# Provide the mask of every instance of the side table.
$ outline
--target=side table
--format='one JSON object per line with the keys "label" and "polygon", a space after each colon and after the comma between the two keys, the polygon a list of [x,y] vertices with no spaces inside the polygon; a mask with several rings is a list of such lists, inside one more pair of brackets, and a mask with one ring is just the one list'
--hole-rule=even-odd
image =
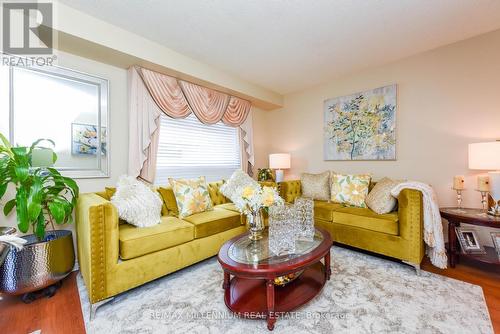
{"label": "side table", "polygon": [[479,262],[496,265],[500,267],[500,260],[494,247],[484,247],[486,254],[467,254],[460,251],[456,233],[456,229],[462,223],[478,226],[500,229],[500,217],[497,217],[486,214],[482,209],[475,209],[441,208],[440,211],[441,217],[448,221],[448,252],[450,267],[454,268],[460,257],[466,257]]}

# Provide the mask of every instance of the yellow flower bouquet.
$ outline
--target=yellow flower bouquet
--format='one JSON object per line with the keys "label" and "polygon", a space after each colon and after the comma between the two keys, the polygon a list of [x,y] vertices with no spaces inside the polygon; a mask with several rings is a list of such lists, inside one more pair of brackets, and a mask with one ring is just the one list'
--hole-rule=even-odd
{"label": "yellow flower bouquet", "polygon": [[221,192],[234,203],[241,213],[246,215],[251,233],[251,239],[260,239],[260,232],[264,227],[261,212],[262,209],[267,210],[272,206],[277,206],[284,205],[284,201],[279,195],[276,189],[273,187],[262,186],[242,171],[240,170],[234,172],[230,179],[221,187]]}

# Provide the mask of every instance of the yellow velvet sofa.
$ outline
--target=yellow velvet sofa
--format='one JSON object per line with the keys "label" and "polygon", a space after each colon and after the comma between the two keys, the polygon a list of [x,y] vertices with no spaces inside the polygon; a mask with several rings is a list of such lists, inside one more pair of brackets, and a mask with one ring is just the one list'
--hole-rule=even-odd
{"label": "yellow velvet sofa", "polygon": [[[347,207],[341,204],[318,200],[314,201],[314,215],[315,225],[329,231],[334,242],[340,243],[398,259],[415,267],[418,275],[420,271],[420,264],[424,255],[423,232],[423,217],[422,194],[418,190],[404,189],[400,194],[396,211],[386,214],[378,214],[367,208],[359,208]],[[285,201],[291,203],[301,195],[301,180],[284,181],[279,184],[280,194]],[[370,188],[374,186],[373,182]]]}
{"label": "yellow velvet sofa", "polygon": [[163,202],[161,223],[152,227],[138,228],[120,220],[116,209],[109,200],[115,189],[109,188],[102,192],[80,194],[76,210],[76,230],[78,259],[81,273],[88,292],[91,306],[90,314],[92,319],[98,307],[120,293],[215,255],[226,241],[246,231],[245,221],[232,203],[218,191],[223,181],[208,183],[209,193],[214,206],[213,210],[195,214],[182,219],[178,218],[178,209],[172,189],[168,187],[158,189]]}

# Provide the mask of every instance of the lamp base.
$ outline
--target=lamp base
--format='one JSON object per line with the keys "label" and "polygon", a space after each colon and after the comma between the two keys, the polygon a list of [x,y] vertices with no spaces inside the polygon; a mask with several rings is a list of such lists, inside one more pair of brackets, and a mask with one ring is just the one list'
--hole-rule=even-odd
{"label": "lamp base", "polygon": [[284,181],[284,171],[280,169],[278,169],[275,171],[276,177],[276,183],[279,183]]}

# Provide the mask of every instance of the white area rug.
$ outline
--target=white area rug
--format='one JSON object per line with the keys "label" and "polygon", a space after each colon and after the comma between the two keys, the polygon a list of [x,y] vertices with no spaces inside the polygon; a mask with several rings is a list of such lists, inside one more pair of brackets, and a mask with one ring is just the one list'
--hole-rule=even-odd
{"label": "white area rug", "polygon": [[[308,304],[286,319],[278,319],[273,333],[448,333],[452,334],[479,333],[493,333],[491,322],[481,287],[427,272],[418,277],[413,269],[406,265],[334,246],[332,250],[332,277],[320,294]],[[80,275],[78,282],[87,333],[246,333],[268,333],[265,320],[251,320],[236,318],[227,309],[223,300],[222,280],[223,273],[215,257],[120,295],[111,302],[98,309],[96,319],[89,323],[89,307],[86,290]]]}

